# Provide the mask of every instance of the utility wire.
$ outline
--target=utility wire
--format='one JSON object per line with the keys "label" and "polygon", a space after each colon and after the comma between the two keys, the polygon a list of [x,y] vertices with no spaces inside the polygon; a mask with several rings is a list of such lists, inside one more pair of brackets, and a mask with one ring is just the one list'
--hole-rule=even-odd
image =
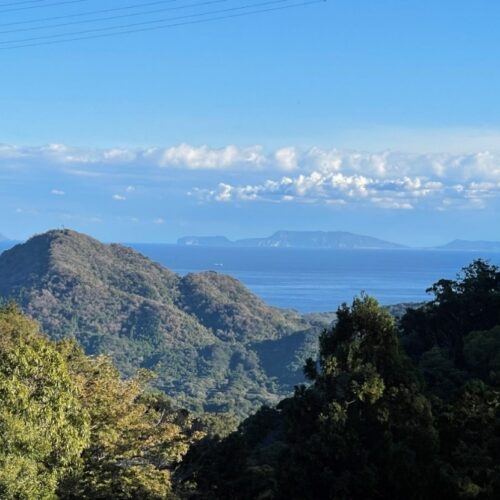
{"label": "utility wire", "polygon": [[201,24],[216,21],[253,15],[255,14],[286,10],[325,2],[328,0],[311,0],[309,1],[261,9],[238,13],[228,14],[210,18],[167,24],[160,26],[127,30],[113,33],[107,33],[96,35],[81,36],[59,40],[55,40],[23,44],[6,47],[0,47],[0,51],[30,47],[58,44],[74,41],[113,37],[114,36],[124,35],[142,32],[146,32],[177,27],[188,25]]}
{"label": "utility wire", "polygon": [[230,12],[253,8],[290,2],[292,0],[266,0],[265,2],[253,3],[235,7],[209,11],[173,17],[127,24],[89,29],[73,32],[66,32],[20,39],[0,41],[0,45],[11,44],[21,44],[26,42],[41,41],[53,38],[60,38],[70,36],[77,36],[97,33],[108,32],[112,30],[123,30],[132,29],[138,27],[164,23],[170,21],[174,21],[216,14],[224,14]]}
{"label": "utility wire", "polygon": [[26,4],[30,4],[44,2],[49,0],[26,0],[24,1],[18,2],[4,3],[0,4],[0,8],[4,7],[17,6]]}
{"label": "utility wire", "polygon": [[95,14],[101,14],[126,10],[142,8],[157,5],[175,2],[177,0],[156,0],[156,1],[119,7],[97,10],[76,13],[70,14],[25,20],[5,23],[0,23],[0,26],[11,26],[49,21],[82,17]]}
{"label": "utility wire", "polygon": [[34,9],[70,4],[81,3],[89,0],[63,0],[65,1],[60,1],[47,4],[27,6],[21,7],[17,7],[4,10],[0,10],[0,14],[19,11],[30,10]]}
{"label": "utility wire", "polygon": [[[53,28],[57,28],[75,25],[79,25],[94,22],[101,22],[125,18],[144,16],[169,11],[185,9],[193,7],[199,7],[212,4],[222,3],[229,0],[211,0],[209,1],[194,3],[173,7],[166,7],[159,9],[117,15],[104,17],[92,18],[84,20],[65,22],[64,23],[48,24],[40,26],[25,28],[20,28],[0,31],[0,35],[5,34],[27,32],[36,31]],[[176,1],[177,0],[170,0],[169,3]]]}

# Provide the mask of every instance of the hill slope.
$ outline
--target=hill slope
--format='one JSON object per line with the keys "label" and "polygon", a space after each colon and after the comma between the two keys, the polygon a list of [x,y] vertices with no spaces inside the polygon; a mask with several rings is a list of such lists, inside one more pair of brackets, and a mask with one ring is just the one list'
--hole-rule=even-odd
{"label": "hill slope", "polygon": [[154,370],[158,375],[157,385],[183,404],[195,409],[234,410],[243,415],[262,404],[276,401],[291,390],[293,385],[301,380],[300,362],[294,362],[281,371],[281,379],[270,367],[268,352],[288,344],[282,340],[292,334],[300,360],[309,353],[311,326],[296,314],[269,307],[233,278],[211,272],[179,276],[132,250],[120,245],[105,245],[80,233],[64,230],[45,233],[34,237],[24,244],[18,245],[0,255],[0,297],[16,299],[29,315],[41,322],[43,328],[54,340],[74,335],[89,354],[109,353],[124,374],[128,375],[140,367]]}

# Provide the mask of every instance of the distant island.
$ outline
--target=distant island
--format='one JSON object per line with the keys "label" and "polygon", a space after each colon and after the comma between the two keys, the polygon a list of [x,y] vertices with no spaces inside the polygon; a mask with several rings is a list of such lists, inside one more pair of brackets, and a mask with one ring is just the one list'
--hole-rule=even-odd
{"label": "distant island", "polygon": [[177,245],[188,246],[205,246],[218,247],[239,246],[235,243],[224,236],[203,236],[199,237],[195,236],[189,236],[181,238],[177,241]]}
{"label": "distant island", "polygon": [[477,241],[459,240],[455,240],[447,244],[436,248],[440,250],[457,251],[477,251],[496,252],[500,252],[500,241]]}
{"label": "distant island", "polygon": [[181,246],[226,247],[240,248],[245,247],[276,248],[298,248],[321,249],[351,250],[364,249],[378,250],[399,249],[485,252],[500,252],[500,241],[487,241],[455,240],[443,245],[425,248],[411,247],[373,237],[348,232],[338,231],[279,231],[268,237],[231,240],[225,236],[188,236],[178,239],[177,244]]}
{"label": "distant island", "polygon": [[402,245],[372,237],[347,232],[337,231],[328,232],[322,231],[279,231],[270,236],[262,238],[243,239],[232,241],[224,236],[189,236],[178,239],[177,244],[184,246],[245,247],[286,248],[310,248],[333,249],[401,249],[408,248]]}

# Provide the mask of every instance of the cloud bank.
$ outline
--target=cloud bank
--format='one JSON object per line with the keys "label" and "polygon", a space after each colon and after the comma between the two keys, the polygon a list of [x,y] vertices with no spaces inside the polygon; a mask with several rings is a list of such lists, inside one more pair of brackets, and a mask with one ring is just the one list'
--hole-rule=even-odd
{"label": "cloud bank", "polygon": [[322,203],[328,205],[343,205],[370,206],[387,209],[410,210],[417,208],[429,208],[444,210],[455,208],[466,209],[478,209],[485,208],[489,200],[500,197],[500,182],[465,182],[459,183],[445,179],[436,180],[421,176],[409,176],[381,178],[369,177],[361,175],[348,175],[338,172],[325,172],[315,171],[308,175],[301,174],[295,177],[285,176],[278,180],[267,180],[261,184],[249,185],[232,185],[221,182],[216,190],[198,189],[195,193],[202,198],[219,202],[244,201],[254,201],[258,200],[280,202]]}
{"label": "cloud bank", "polygon": [[[419,208],[445,210],[458,208],[467,209],[481,209],[500,197],[500,153],[491,151],[473,152],[469,154],[434,153],[420,154],[389,151],[374,153],[321,148],[317,147],[305,149],[289,146],[270,151],[259,145],[244,147],[229,145],[217,148],[184,144],[163,148],[121,148],[99,149],[75,148],[58,144],[35,147],[0,145],[0,171],[21,168],[41,168],[58,169],[68,174],[97,177],[111,173],[119,177],[121,173],[132,171],[142,178],[144,185],[156,183],[159,175],[168,171],[171,179],[176,175],[193,182],[189,194],[204,202],[221,203],[243,202],[314,203],[335,206],[359,206],[401,210],[411,210]],[[197,172],[209,173],[211,178],[199,186]],[[126,196],[116,194],[112,197],[118,201],[126,201]],[[130,184],[124,191],[130,194],[136,189]],[[59,190],[53,190],[51,194],[64,194]]]}
{"label": "cloud bank", "polygon": [[242,202],[261,201],[277,202],[318,203],[329,205],[351,205],[403,210],[426,208],[441,210],[456,209],[484,209],[490,200],[500,198],[500,153],[485,152],[457,155],[443,153],[421,155],[397,152],[368,153],[358,152],[346,152],[316,148],[303,152],[293,148],[287,148],[274,153],[274,158],[281,157],[281,162],[275,166],[277,170],[283,170],[283,165],[287,165],[288,175],[269,177],[258,183],[233,184],[221,181],[215,189],[197,188],[191,193],[207,201],[226,202],[238,201]]}

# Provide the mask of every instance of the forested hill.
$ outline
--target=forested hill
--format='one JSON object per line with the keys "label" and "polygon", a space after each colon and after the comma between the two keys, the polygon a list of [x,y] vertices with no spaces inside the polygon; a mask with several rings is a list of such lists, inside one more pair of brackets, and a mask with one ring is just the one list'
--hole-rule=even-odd
{"label": "forested hill", "polygon": [[[295,313],[269,307],[235,279],[212,272],[193,274],[181,277],[129,248],[119,245],[105,245],[87,236],[68,230],[61,230],[38,235],[0,255],[0,297],[16,300],[27,313],[41,323],[43,330],[52,338],[75,337],[88,354],[109,353],[123,374],[128,375],[143,367],[154,370],[158,374],[157,386],[190,408],[237,412],[243,416],[265,402],[272,403],[293,390],[293,385],[302,380],[301,365],[304,357],[314,349],[316,336],[308,323]],[[285,364],[277,370],[270,361],[270,351],[279,356]]]}

